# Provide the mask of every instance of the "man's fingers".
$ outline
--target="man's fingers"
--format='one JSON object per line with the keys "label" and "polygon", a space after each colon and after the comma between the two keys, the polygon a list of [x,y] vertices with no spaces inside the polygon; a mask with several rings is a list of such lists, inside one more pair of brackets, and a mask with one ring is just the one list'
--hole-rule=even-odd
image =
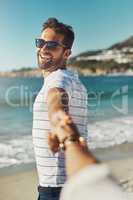
{"label": "man's fingers", "polygon": [[59,141],[56,135],[50,132],[49,134],[48,132],[48,144],[50,148],[50,150],[54,153],[58,152],[59,148]]}
{"label": "man's fingers", "polygon": [[84,149],[84,150],[88,152],[88,148],[87,141],[86,142],[85,138],[81,137],[79,137],[79,141],[81,145]]}
{"label": "man's fingers", "polygon": [[51,119],[54,125],[58,124],[60,121],[64,121],[64,120],[68,119],[68,116],[65,111],[59,110],[57,112],[52,114]]}

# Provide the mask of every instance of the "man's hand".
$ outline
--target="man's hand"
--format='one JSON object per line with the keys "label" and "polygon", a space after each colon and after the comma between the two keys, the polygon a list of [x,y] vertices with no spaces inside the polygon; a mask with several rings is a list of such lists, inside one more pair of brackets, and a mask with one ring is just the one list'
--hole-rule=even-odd
{"label": "man's hand", "polygon": [[[48,108],[48,112],[51,125],[53,133],[49,133],[48,140],[48,141],[50,148],[53,152],[57,152],[59,147],[59,139],[56,134],[57,134],[57,125],[59,121],[60,123],[60,118],[61,120],[63,116],[67,115],[69,109],[68,108],[68,104],[69,100],[68,95],[65,90],[64,90],[60,88],[53,88],[49,90],[47,100]],[[63,140],[63,134],[61,133],[62,138]],[[55,134],[54,132],[55,129]]]}
{"label": "man's hand", "polygon": [[49,90],[48,95],[47,101],[48,105],[48,112],[51,125],[52,129],[52,133],[49,133],[48,140],[48,141],[50,148],[53,152],[57,152],[59,149],[59,143],[62,143],[65,139],[66,138],[73,135],[77,137],[79,134],[76,126],[73,122],[71,117],[70,116],[68,111],[69,111],[68,103],[69,101],[68,95],[64,89],[58,88],[53,88]]}
{"label": "man's hand", "polygon": [[59,140],[57,136],[56,135],[56,134],[49,132],[48,135],[48,144],[50,148],[50,150],[54,153],[55,153],[59,151]]}
{"label": "man's hand", "polygon": [[54,153],[58,151],[59,149],[59,144],[63,142],[67,137],[72,136],[79,137],[79,134],[76,126],[72,120],[70,116],[63,111],[61,110],[59,110],[51,116],[51,122],[53,125],[53,133],[49,133],[48,141],[50,148]]}

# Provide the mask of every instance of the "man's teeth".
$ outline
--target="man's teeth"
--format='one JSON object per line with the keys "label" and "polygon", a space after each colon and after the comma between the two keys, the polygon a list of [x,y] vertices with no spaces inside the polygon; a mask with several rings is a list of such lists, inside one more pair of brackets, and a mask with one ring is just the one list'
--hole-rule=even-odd
{"label": "man's teeth", "polygon": [[48,55],[41,55],[42,58],[50,58],[50,56]]}

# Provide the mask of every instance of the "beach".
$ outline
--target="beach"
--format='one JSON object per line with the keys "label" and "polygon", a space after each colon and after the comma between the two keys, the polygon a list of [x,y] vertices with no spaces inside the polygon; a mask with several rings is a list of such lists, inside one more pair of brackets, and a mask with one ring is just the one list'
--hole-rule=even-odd
{"label": "beach", "polygon": [[[32,109],[34,100],[41,88],[44,80],[41,78],[28,78],[0,78],[0,88],[1,92],[0,101],[0,107],[2,115],[0,115],[0,194],[0,200],[23,200],[21,199],[30,200],[37,199],[38,194],[37,190],[38,182],[35,165],[35,159],[32,140],[32,121],[33,111]],[[133,191],[133,129],[132,129],[133,113],[132,105],[133,99],[133,80],[131,76],[87,77],[80,76],[81,80],[87,89],[88,93],[88,125],[87,129],[88,133],[88,146],[99,159],[109,164],[113,174],[115,175],[119,182],[131,195]]]}
{"label": "beach", "polygon": [[[21,164],[0,168],[0,200],[24,200],[22,199],[29,200],[37,200],[38,194],[37,190],[38,182],[38,178],[36,170],[35,163],[31,163],[27,164]],[[133,156],[132,158],[133,152],[133,143],[126,143],[118,145],[117,145],[104,148],[99,148],[93,149],[91,150],[98,159],[107,164],[108,164],[114,177],[116,178],[118,182],[121,186],[128,194],[131,200],[133,200]]]}
{"label": "beach", "polygon": [[21,200],[25,199],[26,200],[30,200],[37,199],[37,179],[36,170],[34,169],[31,170],[18,172],[14,174],[15,173],[8,175],[1,175],[0,178],[0,200]]}
{"label": "beach", "polygon": [[[19,172],[15,174],[9,175],[0,176],[0,200],[24,200],[22,199],[29,200],[33,200],[33,199],[37,200],[38,193],[37,192],[37,176],[36,171],[37,170],[33,169],[32,170],[24,172]],[[132,200],[133,198],[133,159],[123,159],[125,160],[121,160],[109,161],[108,163],[113,173],[117,179],[120,183],[123,188],[128,192],[131,197]]]}

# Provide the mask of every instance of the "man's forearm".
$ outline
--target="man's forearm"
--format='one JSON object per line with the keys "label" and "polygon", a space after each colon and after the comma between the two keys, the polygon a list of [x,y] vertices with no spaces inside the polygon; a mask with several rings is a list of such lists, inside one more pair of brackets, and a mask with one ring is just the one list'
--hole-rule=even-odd
{"label": "man's forearm", "polygon": [[68,113],[68,97],[66,93],[61,89],[60,90],[58,89],[53,89],[55,90],[51,92],[49,96],[48,103],[48,111],[50,122],[52,123],[54,122],[50,119],[52,119],[52,115],[56,113],[56,112],[60,110],[60,111],[64,111],[64,112]]}
{"label": "man's forearm", "polygon": [[[56,134],[57,134],[59,142],[65,141],[64,140],[64,139],[72,135],[76,137],[76,138],[80,136],[80,135],[77,128],[73,122],[71,118],[71,116],[69,120],[68,109],[68,95],[63,91],[55,88],[49,93],[48,104],[48,108],[49,118],[52,125]],[[66,167],[68,176],[70,176],[81,169],[86,166],[97,162],[96,160],[87,149],[87,145],[86,147],[86,151],[85,148],[83,146],[78,143],[72,143],[71,145],[67,145],[65,152],[66,160]],[[57,147],[58,145],[57,140],[50,138],[51,144],[57,143]],[[68,116],[68,120],[67,118]],[[69,123],[70,121],[70,125]]]}

